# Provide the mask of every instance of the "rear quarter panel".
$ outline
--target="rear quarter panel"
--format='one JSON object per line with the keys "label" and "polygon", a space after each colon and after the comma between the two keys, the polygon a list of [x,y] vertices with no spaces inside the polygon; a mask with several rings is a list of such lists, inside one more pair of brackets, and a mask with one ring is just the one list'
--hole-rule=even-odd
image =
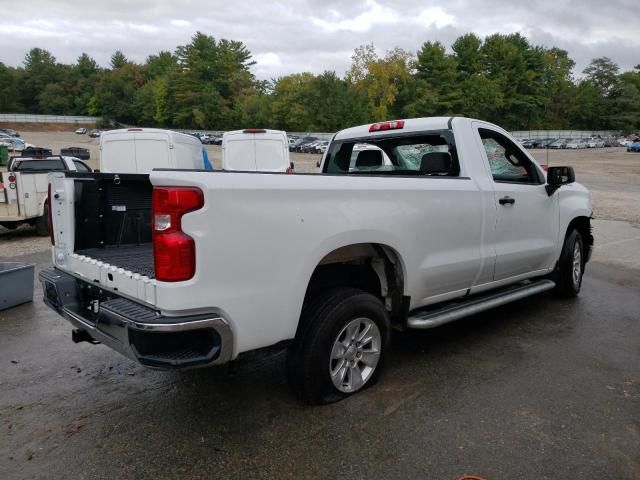
{"label": "rear quarter panel", "polygon": [[[482,216],[475,185],[471,181],[430,178],[357,178],[352,176],[296,175],[256,173],[154,171],[150,178],[154,185],[198,186],[205,193],[205,208],[183,216],[183,230],[196,240],[197,273],[190,281],[173,284],[157,282],[157,306],[166,313],[219,311],[230,321],[235,335],[235,353],[269,345],[294,336],[308,282],[314,269],[324,256],[342,246],[360,243],[378,243],[396,250],[404,264],[405,292],[418,302],[430,293],[436,295],[448,290],[454,276],[478,263]],[[473,223],[456,218],[466,204],[466,210],[477,209]],[[460,235],[446,235],[447,226],[455,226]],[[426,271],[433,275],[426,280],[418,274]]]}

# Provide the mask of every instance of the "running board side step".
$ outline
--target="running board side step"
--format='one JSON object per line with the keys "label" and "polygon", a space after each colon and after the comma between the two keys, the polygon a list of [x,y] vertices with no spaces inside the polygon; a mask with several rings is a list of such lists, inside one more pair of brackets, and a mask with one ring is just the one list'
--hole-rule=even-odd
{"label": "running board side step", "polygon": [[528,283],[517,287],[513,287],[497,293],[491,293],[485,296],[475,298],[457,303],[453,305],[450,304],[436,310],[418,311],[412,312],[407,320],[407,327],[415,329],[427,329],[432,328],[506,304],[523,298],[550,290],[555,287],[555,282],[545,279]]}

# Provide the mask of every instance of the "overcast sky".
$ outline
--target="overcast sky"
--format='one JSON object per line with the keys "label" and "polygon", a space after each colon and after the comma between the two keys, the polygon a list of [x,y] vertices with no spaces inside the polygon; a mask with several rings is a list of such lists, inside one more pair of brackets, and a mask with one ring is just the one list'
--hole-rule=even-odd
{"label": "overcast sky", "polygon": [[21,65],[27,51],[34,46],[49,49],[60,62],[72,64],[83,51],[107,67],[111,53],[119,49],[130,59],[142,63],[148,55],[187,43],[196,30],[215,37],[242,41],[247,45],[257,63],[252,69],[258,78],[267,79],[295,72],[334,70],[342,76],[348,68],[354,47],[372,42],[380,54],[396,46],[415,52],[425,40],[439,40],[448,48],[459,35],[472,31],[482,37],[492,33],[520,32],[537,45],[556,46],[566,49],[577,64],[576,73],[580,72],[594,56],[607,56],[619,64],[622,70],[628,70],[640,62],[640,5],[637,0],[581,1],[544,0],[477,0],[473,1],[359,0],[208,1],[204,0],[28,0],[16,1],[0,0],[3,13],[0,22],[0,61],[13,66]]}

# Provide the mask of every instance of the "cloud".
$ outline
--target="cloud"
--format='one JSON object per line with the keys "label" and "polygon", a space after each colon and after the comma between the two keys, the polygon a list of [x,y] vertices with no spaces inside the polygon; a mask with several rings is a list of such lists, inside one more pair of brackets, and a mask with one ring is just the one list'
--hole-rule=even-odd
{"label": "cloud", "polygon": [[419,2],[412,0],[300,0],[217,2],[214,9],[206,0],[179,2],[164,0],[116,0],[84,3],[80,9],[76,0],[31,0],[12,4],[11,18],[0,19],[0,62],[11,65],[20,65],[29,49],[36,47],[47,48],[60,62],[73,63],[83,51],[92,56],[103,66],[107,66],[114,51],[121,50],[133,61],[144,62],[148,55],[188,43],[197,30],[217,37],[244,41],[258,63],[252,68],[258,78],[267,79],[295,72],[333,70],[342,75],[348,68],[352,52],[357,46],[373,42],[380,54],[397,46],[415,52],[426,40],[438,40],[448,47],[459,35],[472,31],[480,35],[520,32],[535,44],[565,48],[576,62],[576,73],[580,72],[594,56],[608,56],[626,70],[639,63],[640,39],[637,30],[639,18],[637,0],[610,0],[605,7],[595,0],[575,1],[530,0],[526,3],[503,0],[426,0]]}

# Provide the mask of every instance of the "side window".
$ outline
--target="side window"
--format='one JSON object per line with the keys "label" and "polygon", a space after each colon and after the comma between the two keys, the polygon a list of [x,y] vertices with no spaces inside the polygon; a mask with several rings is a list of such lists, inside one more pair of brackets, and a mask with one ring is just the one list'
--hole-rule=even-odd
{"label": "side window", "polygon": [[80,161],[74,160],[73,162],[75,167],[78,172],[91,172],[90,168],[82,162]]}
{"label": "side window", "polygon": [[486,129],[479,129],[479,133],[487,156],[494,181],[499,182],[510,182],[530,184],[539,184],[544,182],[539,175],[537,170],[533,164],[520,148],[505,136],[497,132]]}

